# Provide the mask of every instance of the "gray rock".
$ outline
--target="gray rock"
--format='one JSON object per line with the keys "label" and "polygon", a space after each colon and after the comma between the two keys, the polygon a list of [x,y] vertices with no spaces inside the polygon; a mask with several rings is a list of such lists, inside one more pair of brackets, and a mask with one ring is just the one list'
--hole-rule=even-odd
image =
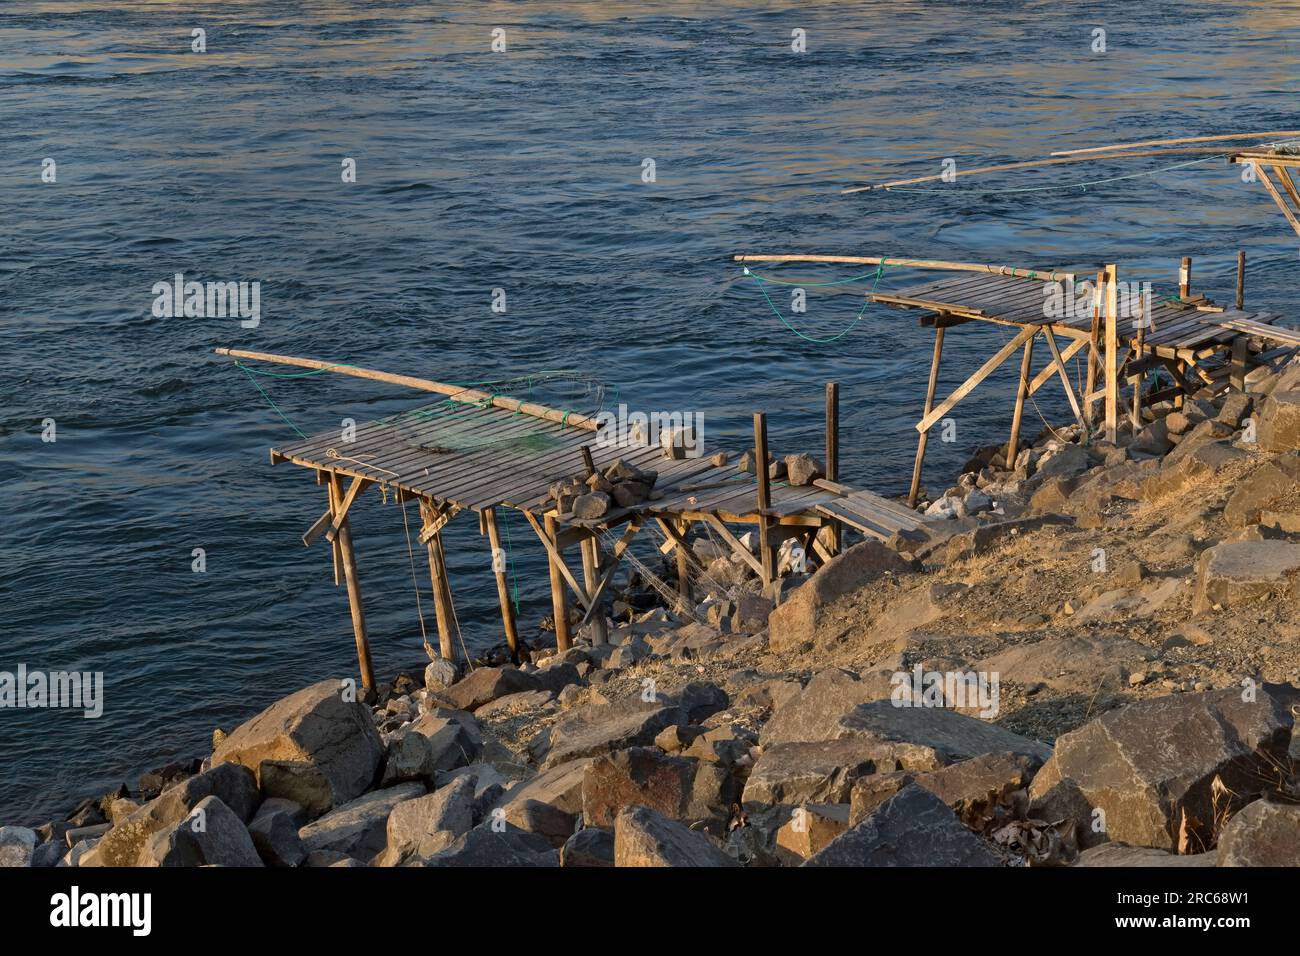
{"label": "gray rock", "polygon": [[746,805],[796,805],[806,803],[847,803],[854,780],[864,775],[874,773],[876,749],[874,743],[851,737],[826,741],[783,743],[766,747],[754,765],[744,788],[743,800]]}
{"label": "gray rock", "polygon": [[436,694],[442,694],[449,688],[456,683],[458,676],[458,670],[455,663],[440,657],[431,661],[425,668],[424,677],[426,689]]}
{"label": "gray rock", "polygon": [[582,812],[582,787],[586,770],[594,758],[582,758],[560,764],[543,772],[536,777],[506,793],[493,809],[501,811],[500,816],[508,822],[526,832],[540,833],[550,839],[557,839],[562,834],[566,840],[576,829],[578,817]]}
{"label": "gray rock", "polygon": [[613,867],[615,863],[615,852],[614,837],[611,832],[595,828],[585,828],[571,835],[560,850],[559,863],[560,867]]}
{"label": "gray rock", "polygon": [[114,826],[100,841],[96,849],[96,857],[103,865],[113,867],[127,867],[135,865],[148,841],[154,834],[169,829],[181,821],[205,798],[212,795],[212,779],[199,775],[187,779],[173,786]]}
{"label": "gray rock", "polygon": [[1082,852],[1071,866],[1080,867],[1210,867],[1215,865],[1215,853],[1203,853],[1192,855],[1179,855],[1163,850],[1145,847],[1135,847],[1117,843],[1105,843]]}
{"label": "gray rock", "polygon": [[609,494],[598,491],[591,491],[576,498],[573,503],[573,517],[580,519],[594,519],[602,517],[610,511],[613,503]]}
{"label": "gray rock", "polygon": [[816,479],[824,477],[825,473],[824,466],[811,455],[802,454],[786,455],[784,461],[789,482],[792,486],[808,486]]}
{"label": "gray rock", "polygon": [[386,787],[402,781],[421,781],[431,785],[439,772],[450,771],[467,765],[480,753],[471,734],[463,725],[454,719],[426,715],[410,726],[404,735],[390,743],[381,784]]}
{"label": "gray rock", "polygon": [[26,868],[32,866],[37,844],[37,840],[35,832],[25,827],[13,826],[2,826],[0,830],[0,868]]}
{"label": "gray rock", "polygon": [[216,796],[209,796],[200,801],[187,816],[170,827],[153,834],[142,849],[136,865],[144,867],[209,866],[246,867],[262,867],[263,863],[242,820]]}
{"label": "gray rock", "polygon": [[776,710],[761,732],[760,743],[765,747],[780,743],[829,740],[839,736],[839,721],[861,703],[889,698],[891,688],[887,682],[861,679],[856,673],[840,668],[831,668],[816,674],[798,694]]}
{"label": "gray rock", "polygon": [[807,861],[804,866],[842,866],[886,867],[903,866],[934,867],[990,867],[1002,865],[1000,859],[986,844],[964,826],[940,799],[921,787],[912,785],[904,788],[881,805],[863,821],[837,838]]}
{"label": "gray rock", "polygon": [[621,867],[732,867],[740,865],[705,834],[690,829],[643,806],[627,808],[618,814],[614,828],[614,845],[615,865]]}
{"label": "gray rock", "polygon": [[548,730],[535,739],[529,750],[545,769],[582,757],[593,756],[633,746],[651,745],[656,735],[667,726],[688,723],[686,712],[681,707],[631,700],[591,706],[570,711]]}
{"label": "gray rock", "polygon": [[371,858],[386,846],[386,829],[388,818],[394,807],[403,801],[422,796],[425,792],[424,784],[413,782],[369,793],[334,810],[303,828],[299,834],[308,853],[323,850],[332,851],[363,860]]}
{"label": "gray rock", "polygon": [[1003,752],[1022,755],[1037,761],[1045,761],[1052,753],[1051,747],[985,722],[947,709],[928,707],[897,707],[890,701],[877,701],[859,705],[839,722],[837,736],[858,738],[873,745],[877,770],[930,770],[983,754]]}
{"label": "gray rock", "polygon": [[397,866],[412,855],[430,856],[447,848],[472,828],[475,779],[469,776],[462,776],[432,793],[397,803],[388,817],[386,828],[386,846],[375,862],[381,866]]}
{"label": "gray rock", "polygon": [[306,812],[299,804],[280,798],[272,798],[263,802],[247,828],[258,855],[266,866],[279,867],[293,867],[301,865],[306,858],[307,852],[299,836],[299,831],[306,821]]}
{"label": "gray rock", "polygon": [[1253,601],[1284,591],[1290,586],[1290,577],[1300,566],[1300,544],[1277,540],[1225,542],[1203,551],[1197,563],[1197,581],[1193,604],[1193,613],[1203,613],[1217,605],[1230,606]]}
{"label": "gray rock", "polygon": [[534,676],[509,666],[501,667],[479,667],[444,692],[442,696],[459,709],[473,711],[481,706],[506,695],[538,689],[538,682]]}
{"label": "gray rock", "polygon": [[669,694],[665,702],[674,704],[684,710],[690,723],[698,723],[705,720],[728,707],[730,700],[729,696],[723,688],[708,682],[695,681],[687,684]]}
{"label": "gray rock", "polygon": [[586,826],[610,828],[621,810],[634,805],[647,807],[669,818],[695,826],[701,826],[720,836],[724,832],[735,795],[735,788],[730,773],[720,766],[666,754],[654,747],[636,747],[595,758],[586,768],[582,790],[583,821]]}
{"label": "gray rock", "polygon": [[284,799],[302,806],[309,820],[330,811],[334,804],[334,790],[328,778],[319,766],[303,761],[281,761],[267,760],[260,763],[259,772],[261,790],[271,799]]}
{"label": "gray rock", "polygon": [[446,849],[431,856],[417,860],[418,865],[433,867],[558,867],[558,854],[546,839],[538,835],[526,833],[508,824],[485,823],[471,830]]}
{"label": "gray rock", "polygon": [[332,806],[347,802],[364,792],[373,784],[384,749],[368,707],[360,701],[347,699],[340,681],[326,680],[305,688],[281,700],[236,729],[223,740],[212,756],[213,768],[226,763],[239,763],[256,773],[264,795],[294,798],[293,794],[276,792],[264,783],[259,769],[264,761],[283,761],[307,765],[317,770],[329,788]]}
{"label": "gray rock", "polygon": [[1228,867],[1300,867],[1300,805],[1277,803],[1262,799],[1251,803],[1235,815],[1224,828],[1219,838],[1217,853],[1217,865]]}

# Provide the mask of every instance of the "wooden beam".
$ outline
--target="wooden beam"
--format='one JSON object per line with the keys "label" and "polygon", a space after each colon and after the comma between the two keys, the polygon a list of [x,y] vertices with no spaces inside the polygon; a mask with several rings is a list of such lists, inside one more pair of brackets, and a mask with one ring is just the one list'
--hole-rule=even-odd
{"label": "wooden beam", "polygon": [[979,369],[974,373],[939,406],[926,414],[916,427],[918,431],[926,431],[995,370],[1015,351],[1039,331],[1036,325],[1024,329],[1005,345]]}
{"label": "wooden beam", "polygon": [[[343,573],[341,549],[337,540],[331,542],[332,550],[334,584],[337,589],[343,582]],[[327,489],[330,513],[332,515],[339,504],[338,487],[338,482],[330,480],[331,475],[327,475],[322,471],[318,471],[318,475],[324,478]]]}
{"label": "wooden beam", "polygon": [[762,412],[753,415],[755,462],[757,485],[757,504],[759,516],[760,559],[762,566],[762,579],[765,588],[775,580],[775,559],[770,539],[770,526],[768,513],[771,505],[766,418]]}
{"label": "wooden beam", "polygon": [[704,515],[706,521],[712,526],[732,549],[734,553],[738,556],[761,578],[763,574],[763,565],[740,541],[717,515]]}
{"label": "wooden beam", "polygon": [[310,547],[324,532],[326,528],[332,524],[333,518],[333,510],[331,506],[320,518],[318,518],[301,537],[305,546]]}
{"label": "wooden beam", "polygon": [[358,477],[353,479],[336,512],[330,526],[325,532],[327,540],[333,542],[338,534],[342,524],[345,520],[352,504],[361,490],[372,482]]}
{"label": "wooden beam", "polygon": [[[587,605],[588,610],[595,610],[598,602],[594,600],[595,591],[599,583],[601,559],[598,532],[593,532],[590,536],[581,542],[580,546],[582,558],[584,581],[588,598]],[[598,612],[590,615],[592,645],[603,645],[608,643],[608,631],[604,614]]]}
{"label": "wooden beam", "polygon": [[1061,350],[1059,363],[1055,360],[1035,375],[1031,382],[1029,395],[1033,395],[1057,372],[1058,368],[1065,368],[1065,363],[1079,351],[1089,344],[1088,339],[1082,338],[1080,339],[1072,339],[1065,349]]}
{"label": "wooden beam", "polygon": [[1246,256],[1244,250],[1239,250],[1237,256],[1237,272],[1235,302],[1235,308],[1239,311],[1244,309],[1245,272],[1246,266]]}
{"label": "wooden beam", "polygon": [[679,519],[677,528],[680,538],[680,542],[676,558],[676,567],[678,578],[678,589],[680,597],[688,609],[694,607],[690,577],[690,566],[691,550],[687,539],[690,523],[685,519]]}
{"label": "wooden beam", "polygon": [[1231,377],[1231,384],[1234,389],[1244,392],[1248,350],[1249,336],[1243,334],[1234,338],[1232,342]]}
{"label": "wooden beam", "polygon": [[590,602],[579,627],[586,626],[597,609],[604,593],[614,576],[623,555],[629,546],[632,540],[642,527],[638,518],[633,518],[628,523],[621,538],[615,544],[597,586],[592,593]]}
{"label": "wooden beam", "polygon": [[226,348],[215,348],[215,354],[332,372],[445,395],[466,403],[481,403],[586,430],[596,431],[599,426],[596,419],[576,413],[557,410],[536,403],[526,402],[468,388],[446,384],[432,380],[383,372],[342,363],[330,362],[284,355]]}
{"label": "wooden beam", "polygon": [[1006,456],[1006,466],[1008,470],[1014,470],[1017,453],[1024,406],[1029,387],[1033,348],[1035,336],[1031,334],[1025,341],[1017,388],[1017,392]]}
{"label": "wooden beam", "polygon": [[1033,269],[985,264],[939,260],[884,257],[826,255],[816,254],[737,254],[732,259],[737,262],[788,263],[811,263],[861,265],[886,265],[890,267],[976,272],[1023,278],[1046,278],[1053,276],[1064,279],[1074,274],[1049,268]]}
{"label": "wooden beam", "polygon": [[[1059,349],[1055,340],[1052,326],[1048,326],[1044,330],[1045,339],[1052,354],[1052,366],[1059,372],[1059,376],[1076,421],[1086,434],[1087,426],[1068,375],[1065,364],[1066,357]],[[1086,340],[1078,340],[1071,346],[1082,346]],[[1014,468],[1014,462],[1008,462],[1009,467]],[[1032,383],[1028,394],[1033,395]]]}
{"label": "wooden beam", "polygon": [[1117,439],[1119,386],[1118,381],[1118,303],[1117,270],[1115,264],[1107,264],[1106,271],[1105,359],[1105,430],[1106,440],[1113,444]]}
{"label": "wooden beam", "polygon": [[531,513],[525,510],[521,512],[531,525],[546,549],[553,566],[552,570],[553,574],[558,574],[561,580],[566,583],[583,608],[587,607],[587,595],[565,563],[562,556],[563,545],[562,536],[557,532],[558,524],[553,515],[547,515],[545,529]]}
{"label": "wooden beam", "polygon": [[517,664],[521,663],[522,657],[520,651],[515,612],[509,589],[508,569],[504,560],[506,554],[501,547],[501,541],[495,508],[486,508],[481,513],[484,527],[487,533],[493,558],[493,567],[506,641],[513,661]]}
{"label": "wooden beam", "polygon": [[[1287,201],[1278,190],[1269,177],[1267,172],[1263,166],[1256,162],[1255,167],[1258,173],[1260,181],[1263,183],[1275,202],[1282,211],[1295,232],[1300,236],[1300,221],[1290,207]],[[1274,169],[1279,168],[1274,165]]]}
{"label": "wooden beam", "polygon": [[[550,558],[549,565],[550,580],[553,608],[553,617],[558,651],[562,652],[569,649],[572,643],[568,618],[568,601],[561,576],[572,578],[563,562],[562,555],[551,542],[556,538],[557,521],[554,515],[548,513],[545,517],[545,531],[537,527],[535,518],[527,511],[523,512],[537,530],[548,550]],[[570,580],[570,584],[577,591],[576,582]]]}
{"label": "wooden beam", "polygon": [[[454,613],[446,565],[440,535],[435,532],[425,541],[427,553],[436,621],[439,634],[439,653],[443,659],[454,662],[456,658],[453,634]],[[420,506],[422,525],[427,528],[438,518],[437,506],[430,500],[421,499]]]}
{"label": "wooden beam", "polygon": [[1179,295],[1180,299],[1187,300],[1190,296],[1192,261],[1191,257],[1182,257],[1178,277]]}
{"label": "wooden beam", "polygon": [[[923,419],[931,413],[935,396],[945,331],[944,327],[936,326],[932,358],[923,414]],[[917,450],[908,498],[908,506],[915,508],[919,495],[923,465],[928,442],[928,428],[919,433]]]}
{"label": "wooden beam", "polygon": [[435,517],[424,525],[418,535],[418,539],[421,544],[426,544],[446,526],[461,509],[459,505],[450,505],[438,511],[435,505]]}
{"label": "wooden beam", "polygon": [[[375,685],[372,659],[368,641],[368,632],[366,624],[350,525],[345,511],[337,538],[346,583],[362,686],[367,693],[373,692]],[[331,481],[335,484],[335,497],[341,497],[336,474],[331,474]]]}
{"label": "wooden beam", "polygon": [[[828,480],[838,480],[839,474],[839,384],[833,382],[827,384],[825,400],[825,476]],[[842,526],[837,520],[829,523],[831,540],[830,553],[837,554],[841,551],[842,535]]]}
{"label": "wooden beam", "polygon": [[1151,140],[1107,146],[1055,151],[1050,156],[1065,156],[1141,148],[1209,142],[1218,142],[1249,139],[1259,139],[1267,137],[1288,138],[1300,136],[1300,131],[1268,131],[1255,133],[1238,133]]}
{"label": "wooden beam", "polygon": [[1094,292],[1094,302],[1092,319],[1088,341],[1089,345],[1084,391],[1084,413],[1090,427],[1094,419],[1094,411],[1096,383],[1100,367],[1102,363],[1099,349],[1106,273],[1104,269],[1098,272]]}

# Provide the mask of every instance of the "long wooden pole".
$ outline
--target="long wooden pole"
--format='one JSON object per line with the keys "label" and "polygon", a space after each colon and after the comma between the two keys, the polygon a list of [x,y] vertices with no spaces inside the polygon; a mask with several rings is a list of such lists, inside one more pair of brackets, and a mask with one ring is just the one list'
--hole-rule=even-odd
{"label": "long wooden pole", "polygon": [[770,529],[768,513],[770,506],[770,479],[768,461],[767,431],[765,414],[760,412],[753,415],[755,459],[755,466],[757,481],[757,501],[759,516],[759,533],[760,559],[763,569],[763,582],[765,587],[775,579],[775,561],[770,539]]}
{"label": "long wooden pole", "polygon": [[1179,272],[1179,294],[1180,298],[1185,299],[1190,298],[1192,262],[1192,258],[1184,256],[1181,260]]}
{"label": "long wooden pole", "polygon": [[1006,468],[1014,471],[1025,401],[1029,389],[1033,349],[1035,337],[1031,335],[1025,342],[1014,410],[1006,457]]}
{"label": "long wooden pole", "polygon": [[1104,269],[1098,272],[1094,292],[1093,312],[1090,332],[1084,391],[1084,413],[1091,430],[1095,417],[1094,412],[1097,399],[1095,397],[1096,383],[1099,372],[1099,353],[1102,317],[1104,310],[1104,302],[1106,273]]}
{"label": "long wooden pole", "polygon": [[221,355],[333,372],[369,380],[378,381],[445,395],[466,403],[487,403],[503,409],[595,432],[600,426],[595,419],[573,412],[565,412],[532,402],[525,402],[468,388],[446,384],[428,379],[396,374],[344,364],[277,354],[225,348],[215,348],[214,353]]}
{"label": "long wooden pole", "polygon": [[[455,647],[452,634],[453,616],[450,591],[445,563],[445,556],[441,546],[441,533],[435,533],[426,543],[436,621],[439,633],[440,656],[448,661],[455,662]],[[425,526],[431,525],[438,516],[434,505],[422,500],[421,511]]]}
{"label": "long wooden pole", "polygon": [[512,658],[516,664],[521,662],[518,634],[513,604],[511,598],[508,577],[508,569],[504,560],[505,554],[501,546],[501,541],[495,508],[486,508],[482,513],[493,558],[493,567],[506,641]]}
{"label": "long wooden pole", "polygon": [[[931,368],[928,383],[923,418],[928,418],[932,410],[936,391],[945,330],[943,326],[936,326]],[[928,442],[928,428],[920,432],[908,500],[909,507],[915,507],[918,499],[924,459]]]}
{"label": "long wooden pole", "polygon": [[1246,256],[1244,250],[1239,250],[1237,254],[1237,272],[1235,302],[1235,308],[1240,311],[1244,309],[1245,272],[1246,268]]}
{"label": "long wooden pole", "polygon": [[1105,430],[1106,440],[1112,444],[1116,442],[1118,425],[1118,400],[1119,396],[1118,375],[1118,305],[1117,270],[1115,264],[1107,264],[1106,269],[1105,361]]}
{"label": "long wooden pole", "polygon": [[597,531],[593,531],[592,536],[582,541],[581,546],[585,590],[588,596],[588,609],[595,612],[590,614],[591,640],[593,645],[603,645],[608,643],[608,632],[604,613],[593,606],[596,602],[597,589],[600,583],[601,571],[601,555],[600,542]]}
{"label": "long wooden pole", "polygon": [[898,267],[952,271],[968,271],[1023,278],[1039,278],[1046,279],[1052,276],[1064,279],[1074,274],[1049,268],[1035,269],[974,263],[939,260],[884,257],[807,254],[738,254],[733,256],[735,262],[848,264],[852,265],[885,265]]}
{"label": "long wooden pole", "polygon": [[[837,481],[839,476],[839,384],[832,382],[826,385],[825,410],[825,476],[828,480]],[[841,548],[842,538],[842,524],[838,521],[831,521],[829,525],[831,541],[831,554],[838,554]]]}
{"label": "long wooden pole", "polygon": [[546,514],[544,521],[544,531],[554,546],[553,550],[548,548],[549,571],[557,649],[562,652],[571,648],[571,637],[568,616],[568,600],[563,577],[559,565],[563,559],[557,531],[558,525],[554,514]]}
{"label": "long wooden pole", "polygon": [[[344,573],[363,689],[368,692],[373,690],[375,686],[372,657],[370,651],[359,580],[349,520],[345,517],[336,538]],[[341,498],[337,472],[331,472],[330,479],[334,486],[333,493],[336,500]]]}
{"label": "long wooden pole", "polygon": [[1300,137],[1300,131],[1267,131],[1252,133],[1239,133],[1151,140],[1105,146],[1056,151],[1052,152],[1051,156],[1068,156],[1119,150],[1170,145],[1179,145],[1193,143],[1218,142],[1269,137]]}
{"label": "long wooden pole", "polygon": [[918,431],[926,431],[1003,363],[1012,354],[1038,332],[1038,326],[1031,326],[1022,329],[1014,338],[1007,343],[941,403],[929,412],[925,416],[916,426]]}

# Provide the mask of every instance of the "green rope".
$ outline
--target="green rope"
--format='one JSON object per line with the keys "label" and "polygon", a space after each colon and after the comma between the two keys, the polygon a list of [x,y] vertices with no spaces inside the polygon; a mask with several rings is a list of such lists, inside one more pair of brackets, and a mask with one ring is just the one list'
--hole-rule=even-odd
{"label": "green rope", "polygon": [[[759,289],[773,312],[784,325],[799,338],[814,344],[830,344],[845,336],[854,329],[861,320],[871,302],[869,296],[877,287],[884,273],[887,261],[883,259],[874,273],[874,280],[861,308],[851,323],[836,335],[826,338],[814,338],[799,331],[780,311],[763,286],[768,283],[788,285],[804,285],[797,283],[787,283],[769,279],[754,272],[746,267],[743,273],[754,278],[758,284]],[[822,283],[811,283],[806,285],[815,286],[840,285],[862,280],[868,276]]]}
{"label": "green rope", "polygon": [[256,380],[246,367],[235,363],[240,368],[248,375],[249,379],[262,395],[270,406],[284,422],[290,426],[298,435],[301,438],[305,440],[308,436],[291,421]]}

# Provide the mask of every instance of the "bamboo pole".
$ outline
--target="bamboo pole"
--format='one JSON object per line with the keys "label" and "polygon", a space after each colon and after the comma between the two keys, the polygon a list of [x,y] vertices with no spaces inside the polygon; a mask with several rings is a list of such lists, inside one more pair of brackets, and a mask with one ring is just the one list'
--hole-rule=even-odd
{"label": "bamboo pole", "polygon": [[276,354],[216,347],[215,354],[333,372],[374,381],[378,381],[445,395],[466,403],[485,403],[507,410],[595,432],[600,426],[595,419],[577,413],[560,411],[540,404],[512,399],[468,388],[441,383],[433,380],[395,374],[343,364]]}
{"label": "bamboo pole", "polygon": [[1244,309],[1245,272],[1246,266],[1246,256],[1244,250],[1239,250],[1237,256],[1237,272],[1235,302],[1235,308],[1239,311]]}
{"label": "bamboo pole", "polygon": [[1132,151],[1071,156],[1025,161],[987,166],[963,170],[959,169],[947,174],[943,173],[862,186],[848,187],[841,190],[841,195],[883,189],[888,189],[942,180],[947,176],[947,182],[956,177],[1080,162],[1180,154],[1197,154],[1230,156],[1239,151],[1203,146],[1186,146],[1167,149]]}
{"label": "bamboo pole", "polygon": [[1106,440],[1113,444],[1117,441],[1119,388],[1118,381],[1118,303],[1117,270],[1115,264],[1107,264],[1106,270],[1105,361],[1105,428]]}
{"label": "bamboo pole", "polygon": [[[363,690],[368,693],[375,689],[372,657],[370,651],[359,580],[349,520],[345,517],[336,538],[343,568],[346,585]],[[341,498],[337,473],[331,472],[330,478],[336,500]]]}
{"label": "bamboo pole", "polygon": [[[453,614],[444,554],[441,543],[441,533],[437,532],[426,543],[436,621],[439,633],[440,656],[450,662],[455,662],[455,647],[452,634]],[[436,508],[426,500],[421,500],[421,514],[426,528],[437,519]]]}
{"label": "bamboo pole", "polygon": [[1051,156],[1068,156],[1148,147],[1210,142],[1221,142],[1245,139],[1256,139],[1266,137],[1276,137],[1281,138],[1300,137],[1300,131],[1267,131],[1254,133],[1239,133],[1152,140],[1106,146],[1057,151],[1051,152]]}
{"label": "bamboo pole", "polygon": [[[945,330],[942,326],[936,326],[932,360],[925,401],[923,420],[929,416],[933,408],[937,384]],[[915,507],[918,499],[924,459],[928,442],[928,428],[920,432],[908,500],[909,507]]]}
{"label": "bamboo pole", "polygon": [[1074,274],[1053,269],[1033,269],[985,264],[938,260],[883,257],[806,254],[738,254],[733,256],[734,262],[847,264],[852,265],[885,265],[897,267],[954,271],[968,271],[1023,278],[1068,278]]}
{"label": "bamboo pole", "polygon": [[[828,480],[837,481],[839,476],[839,384],[833,382],[827,384],[825,400],[825,476]],[[834,555],[840,552],[842,541],[842,526],[840,522],[832,520],[829,524],[831,540],[830,554]]]}
{"label": "bamboo pole", "polygon": [[775,564],[770,538],[770,530],[768,512],[770,508],[770,479],[768,463],[768,452],[766,418],[765,414],[760,412],[753,415],[755,462],[757,484],[757,501],[759,517],[759,533],[760,559],[763,569],[763,581],[765,588],[775,580]]}
{"label": "bamboo pole", "polygon": [[508,570],[497,558],[504,553],[501,547],[501,541],[495,508],[487,508],[481,512],[493,557],[493,567],[506,641],[515,664],[521,663],[517,626],[509,589]]}
{"label": "bamboo pole", "polygon": [[1033,348],[1035,336],[1031,335],[1024,343],[1024,347],[1014,410],[1006,457],[1006,468],[1014,471],[1025,401],[1029,387]]}
{"label": "bamboo pole", "polygon": [[557,649],[562,652],[571,648],[571,638],[568,617],[568,602],[565,585],[559,565],[563,558],[557,532],[558,526],[555,516],[549,513],[544,517],[545,533],[554,544],[553,549],[548,549],[549,571]]}

